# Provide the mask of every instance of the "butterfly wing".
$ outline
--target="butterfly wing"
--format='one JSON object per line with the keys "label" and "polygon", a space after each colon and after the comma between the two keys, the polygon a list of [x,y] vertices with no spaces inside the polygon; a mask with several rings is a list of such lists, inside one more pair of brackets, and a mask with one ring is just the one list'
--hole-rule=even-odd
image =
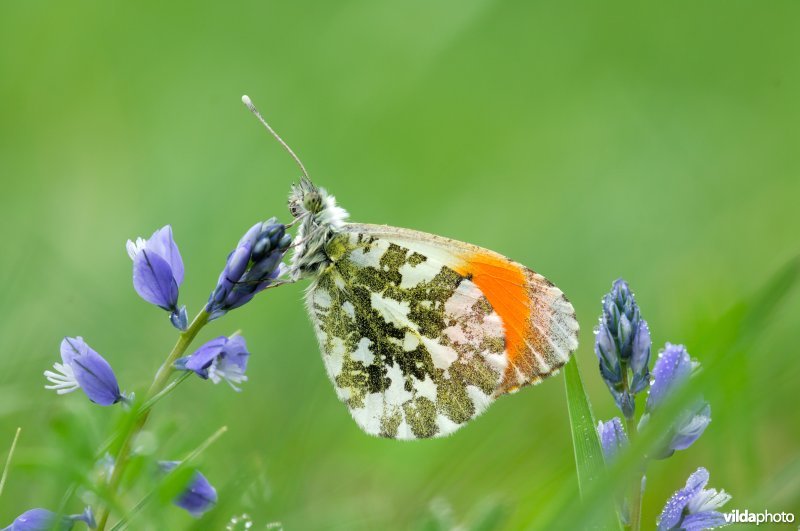
{"label": "butterfly wing", "polygon": [[543,379],[561,368],[577,345],[577,324],[572,307],[560,291],[540,275],[496,253],[470,244],[420,232],[380,225],[348,224],[325,248],[333,264],[321,271],[307,294],[307,304],[321,347],[326,368],[341,400],[347,404],[354,419],[366,433],[400,439],[426,438],[448,435],[482,412],[498,396]]}

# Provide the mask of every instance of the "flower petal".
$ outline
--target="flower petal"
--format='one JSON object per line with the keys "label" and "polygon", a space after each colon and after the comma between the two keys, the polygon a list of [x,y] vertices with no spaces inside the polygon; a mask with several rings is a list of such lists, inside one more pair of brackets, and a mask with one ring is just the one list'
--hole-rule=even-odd
{"label": "flower petal", "polygon": [[716,528],[725,526],[729,524],[722,513],[714,511],[700,513],[687,515],[681,523],[681,529],[687,531],[698,531]]}
{"label": "flower petal", "polygon": [[174,240],[172,228],[169,224],[153,233],[151,237],[147,242],[147,249],[153,253],[157,254],[168,263],[178,287],[183,282],[184,276],[184,265],[177,245]]}
{"label": "flower petal", "polygon": [[200,347],[186,359],[183,365],[186,370],[190,370],[194,372],[204,379],[208,378],[208,368],[211,364],[221,353],[228,340],[226,336],[221,336],[207,342]]}
{"label": "flower petal", "polygon": [[651,341],[649,329],[646,321],[641,319],[635,332],[633,341],[630,365],[633,376],[631,387],[632,393],[638,393],[644,390],[650,383],[649,365],[651,346]]}
{"label": "flower petal", "polygon": [[189,486],[174,502],[177,506],[182,508],[189,512],[193,517],[199,517],[214,506],[218,500],[216,490],[205,477],[200,472],[196,472]]}
{"label": "flower petal", "polygon": [[252,226],[240,239],[236,247],[241,247],[246,243],[252,246],[255,242],[256,238],[262,230],[263,223],[259,222]]}
{"label": "flower petal", "polygon": [[65,338],[62,342],[62,358],[72,369],[75,379],[91,401],[103,406],[111,405],[121,400],[122,396],[114,373],[111,367],[105,359],[87,345],[81,337],[76,338]]}
{"label": "flower petal", "polygon": [[[176,505],[188,511],[192,516],[199,517],[213,506],[217,501],[217,494],[216,490],[200,472],[195,472],[194,476],[187,487],[174,501]],[[178,466],[179,461],[162,461],[158,463],[162,470],[168,473]]]}
{"label": "flower petal", "polygon": [[688,506],[689,512],[693,514],[714,511],[720,508],[731,499],[731,495],[723,490],[718,492],[716,489],[703,489],[691,500]]}
{"label": "flower petal", "polygon": [[144,250],[135,255],[133,267],[133,282],[135,290],[144,300],[171,312],[176,309],[178,294],[178,285],[169,264],[158,254]]}
{"label": "flower petal", "polygon": [[95,528],[96,524],[90,507],[87,507],[83,514],[59,517],[56,513],[45,509],[39,508],[29,510],[17,517],[12,524],[4,529],[4,531],[70,531],[73,527],[75,521],[82,521],[86,523],[89,528]]}
{"label": "flower petal", "polygon": [[660,353],[653,369],[653,380],[646,403],[646,410],[651,411],[677,386],[681,385],[690,375],[692,370],[692,361],[684,346],[667,343],[666,348]]}
{"label": "flower petal", "polygon": [[605,459],[607,462],[613,459],[619,450],[628,443],[627,436],[620,419],[617,416],[605,423],[599,420],[597,429]]}
{"label": "flower petal", "polygon": [[223,350],[225,358],[227,364],[231,364],[236,366],[244,373],[247,367],[247,362],[250,354],[247,348],[245,339],[241,335],[236,335],[228,340]]}
{"label": "flower petal", "polygon": [[669,445],[670,449],[675,450],[684,450],[693,444],[702,434],[711,421],[711,416],[710,405],[704,402],[696,412],[685,415],[678,424],[675,429],[675,434]]}
{"label": "flower petal", "polygon": [[657,521],[657,530],[664,531],[672,529],[676,527],[681,523],[681,519],[684,510],[687,506],[692,498],[698,494],[706,484],[709,478],[709,473],[705,468],[699,467],[688,479],[684,488],[680,489],[671,496],[665,505]]}

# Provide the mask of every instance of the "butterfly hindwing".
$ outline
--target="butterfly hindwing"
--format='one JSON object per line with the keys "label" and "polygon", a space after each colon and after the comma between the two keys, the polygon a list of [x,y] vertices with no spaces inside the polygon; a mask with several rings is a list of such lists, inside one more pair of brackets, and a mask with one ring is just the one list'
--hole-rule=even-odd
{"label": "butterfly hindwing", "polygon": [[327,244],[326,252],[333,263],[320,271],[306,298],[321,347],[326,368],[341,400],[346,403],[358,425],[370,434],[402,439],[423,438],[448,435],[482,412],[499,395],[530,383],[536,383],[562,366],[577,345],[577,327],[572,308],[560,292],[541,276],[497,254],[472,245],[411,230],[375,225],[349,224]]}

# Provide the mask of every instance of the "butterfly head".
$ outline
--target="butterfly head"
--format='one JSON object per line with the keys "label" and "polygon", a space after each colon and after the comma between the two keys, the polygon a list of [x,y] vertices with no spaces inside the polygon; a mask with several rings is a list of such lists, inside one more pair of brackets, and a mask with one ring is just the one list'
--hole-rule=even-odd
{"label": "butterfly head", "polygon": [[298,278],[313,275],[321,267],[331,261],[326,253],[326,247],[332,237],[344,227],[348,216],[347,211],[337,205],[334,197],[323,188],[319,188],[304,176],[298,184],[293,185],[289,197],[288,206],[291,214],[299,223],[291,269],[294,277]]}
{"label": "butterfly head", "polygon": [[348,217],[347,211],[337,205],[335,198],[324,189],[316,186],[307,177],[302,177],[299,184],[293,185],[289,196],[288,207],[291,214],[295,219],[302,220],[304,225],[328,226],[333,229],[340,229]]}

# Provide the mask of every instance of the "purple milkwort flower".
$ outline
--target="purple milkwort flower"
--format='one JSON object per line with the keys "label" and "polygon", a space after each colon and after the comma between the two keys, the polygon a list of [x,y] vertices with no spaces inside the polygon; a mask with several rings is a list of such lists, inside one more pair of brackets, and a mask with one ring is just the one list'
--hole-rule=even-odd
{"label": "purple milkwort flower", "polygon": [[262,223],[258,223],[249,229],[239,242],[236,249],[229,255],[224,269],[220,275],[216,287],[210,296],[205,310],[210,314],[209,321],[224,315],[228,311],[239,307],[250,301],[256,294],[275,282],[277,278],[285,272],[285,267],[281,261],[291,242],[291,236],[286,233],[286,226],[278,222],[276,218],[272,218]]}
{"label": "purple milkwort flower", "polygon": [[83,514],[79,514],[68,516],[61,516],[48,510],[39,508],[29,510],[16,518],[13,523],[1,531],[70,531],[73,527],[75,522],[80,521],[84,522],[88,527],[92,529],[96,528],[94,516],[90,507],[87,507]]}
{"label": "purple milkwort flower", "polygon": [[693,361],[683,345],[675,345],[667,343],[664,350],[660,352],[653,370],[653,381],[647,396],[646,409],[649,413],[656,407],[676,388],[685,382],[694,370],[700,365]]}
{"label": "purple milkwort flower", "polygon": [[723,506],[732,497],[723,490],[718,492],[714,489],[704,489],[709,479],[709,472],[704,468],[700,467],[688,479],[684,488],[674,493],[667,502],[657,521],[657,531],[677,530],[696,531],[724,526],[728,524],[723,514],[716,510]]}
{"label": "purple milkwort flower", "polygon": [[175,367],[181,370],[189,370],[194,372],[202,378],[212,380],[215,384],[223,380],[227,381],[235,391],[241,391],[237,384],[247,380],[245,373],[248,359],[250,355],[243,337],[236,335],[230,338],[223,336],[210,340],[189,356],[176,360]]}
{"label": "purple milkwort flower", "polygon": [[[200,472],[195,472],[194,476],[187,487],[174,501],[175,505],[184,509],[190,513],[193,517],[199,517],[214,506],[218,500],[216,490]],[[168,473],[179,465],[180,461],[160,461],[159,465],[163,471]]]}
{"label": "purple milkwort flower", "polygon": [[[666,348],[660,353],[653,370],[654,378],[647,397],[646,410],[639,423],[640,428],[648,422],[651,413],[662,403],[664,399],[689,379],[693,371],[700,365],[693,361],[683,345],[675,345],[667,343]],[[701,400],[694,404],[680,415],[674,424],[662,451],[653,456],[659,459],[669,457],[677,450],[684,450],[693,444],[702,434],[711,420],[711,409],[708,403]]]}
{"label": "purple milkwort flower", "polygon": [[[598,358],[601,375],[608,386],[618,406],[626,418],[632,418],[635,407],[634,396],[645,389],[649,383],[650,335],[646,321],[641,318],[639,309],[627,283],[621,278],[613,283],[611,291],[603,297],[603,312],[596,330],[595,351]],[[633,374],[629,379],[628,370]]]}
{"label": "purple milkwort flower", "polygon": [[178,248],[174,240],[171,226],[167,225],[156,231],[149,239],[137,238],[135,242],[128,240],[127,245],[127,251],[133,262],[133,282],[135,290],[145,300],[170,312],[170,319],[174,326],[182,330],[186,329],[188,322],[185,306],[179,309],[177,305],[179,288],[184,279],[184,265]]}
{"label": "purple milkwort flower", "polygon": [[53,389],[59,394],[65,394],[81,388],[92,402],[105,406],[111,405],[125,399],[124,395],[120,391],[117,380],[111,367],[105,359],[87,345],[82,337],[71,338],[67,337],[61,341],[61,351],[62,363],[54,363],[54,371],[47,370],[43,373],[51,385],[46,385],[45,389]]}
{"label": "purple milkwort flower", "polygon": [[608,463],[615,457],[619,450],[628,444],[628,439],[621,421],[617,416],[604,423],[601,421],[598,422],[597,430],[605,459]]}
{"label": "purple milkwort flower", "polygon": [[706,402],[701,402],[681,416],[674,426],[674,432],[671,439],[668,444],[670,454],[676,450],[684,450],[693,444],[702,434],[711,421],[711,410],[710,405]]}

